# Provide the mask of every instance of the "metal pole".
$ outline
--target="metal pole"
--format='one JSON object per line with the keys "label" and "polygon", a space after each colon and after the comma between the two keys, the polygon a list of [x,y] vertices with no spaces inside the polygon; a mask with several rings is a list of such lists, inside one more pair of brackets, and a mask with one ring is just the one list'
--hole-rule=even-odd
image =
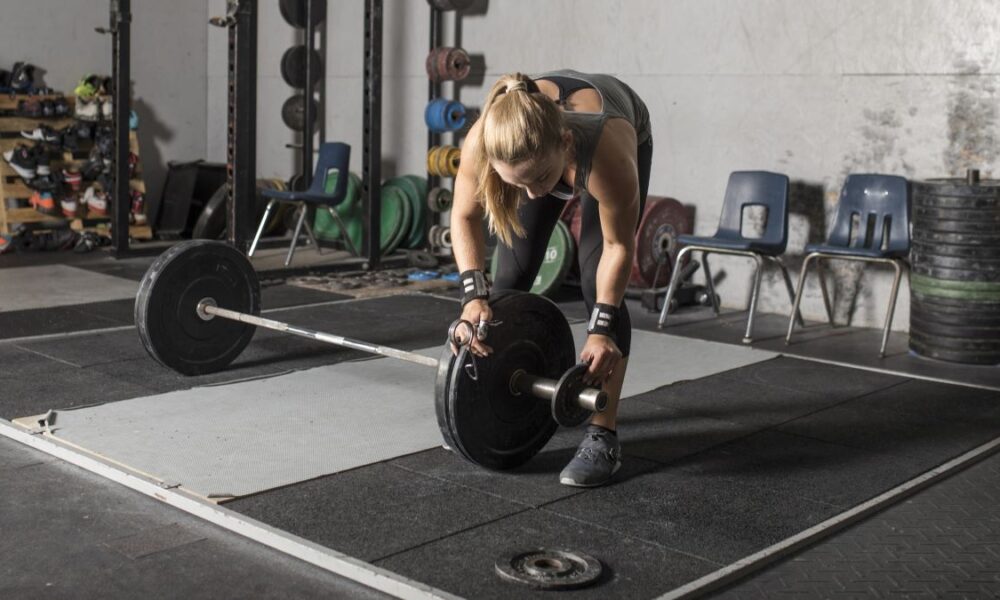
{"label": "metal pole", "polygon": [[113,190],[107,190],[112,192],[113,203],[112,222],[112,244],[114,257],[121,258],[129,253],[129,229],[130,195],[128,163],[129,151],[130,72],[130,46],[131,0],[112,0],[110,4],[110,26],[112,34],[113,121],[114,139]]}
{"label": "metal pole", "polygon": [[[314,94],[313,71],[317,66],[313,62],[313,56],[315,41],[313,17],[314,9],[314,0],[306,0],[306,15],[305,42],[306,52],[305,65],[306,77],[304,93],[305,104],[304,109],[305,126],[303,130],[301,178],[300,189],[306,189],[310,186],[313,167],[313,153],[314,137],[312,124],[317,117],[314,110],[313,103]],[[307,206],[303,205],[301,210],[307,211]],[[293,244],[298,242],[296,238]]]}
{"label": "metal pole", "polygon": [[244,254],[248,251],[256,193],[257,32],[257,0],[239,0],[236,6],[235,21],[229,28],[229,96],[227,166],[227,236],[230,243]]}
{"label": "metal pole", "polygon": [[381,202],[380,186],[381,182],[381,98],[382,76],[382,28],[383,0],[365,0],[365,35],[363,105],[362,199],[364,210],[362,251],[369,269],[377,269],[381,262],[380,242]]}

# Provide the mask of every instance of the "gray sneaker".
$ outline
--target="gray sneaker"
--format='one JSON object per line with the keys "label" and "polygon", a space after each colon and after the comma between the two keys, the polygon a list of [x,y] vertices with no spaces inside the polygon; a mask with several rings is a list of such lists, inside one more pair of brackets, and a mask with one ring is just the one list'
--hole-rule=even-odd
{"label": "gray sneaker", "polygon": [[587,429],[575,456],[560,474],[560,483],[570,486],[579,487],[594,487],[602,485],[608,482],[621,466],[620,455],[620,445],[616,434],[602,428],[591,425]]}

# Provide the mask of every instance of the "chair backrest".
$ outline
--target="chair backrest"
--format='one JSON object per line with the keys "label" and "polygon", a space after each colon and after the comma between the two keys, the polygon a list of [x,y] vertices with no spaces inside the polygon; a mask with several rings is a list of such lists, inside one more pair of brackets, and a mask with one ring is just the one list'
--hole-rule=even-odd
{"label": "chair backrest", "polygon": [[909,229],[909,187],[906,179],[899,176],[872,174],[851,174],[847,178],[842,189],[834,224],[827,243],[835,246],[894,252],[907,252],[910,246]]}
{"label": "chair backrest", "polygon": [[[308,193],[310,196],[323,197],[325,203],[333,205],[339,204],[343,199],[346,193],[349,176],[349,170],[351,149],[349,144],[338,142],[325,142],[320,145],[316,167]],[[336,177],[336,184],[331,194],[327,192],[327,181],[331,176]]]}
{"label": "chair backrest", "polygon": [[[789,179],[783,174],[761,171],[737,171],[730,174],[718,229],[714,237],[735,240],[751,239],[756,243],[769,246],[779,253],[784,252],[787,242],[788,218],[788,201]],[[761,206],[766,209],[766,220],[761,238],[746,238],[742,233],[745,207]]]}

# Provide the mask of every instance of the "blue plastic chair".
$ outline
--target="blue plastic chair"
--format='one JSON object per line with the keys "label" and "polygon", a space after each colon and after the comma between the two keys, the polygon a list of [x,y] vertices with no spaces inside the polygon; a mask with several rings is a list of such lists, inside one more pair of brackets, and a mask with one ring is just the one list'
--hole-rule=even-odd
{"label": "blue plastic chair", "polygon": [[[306,204],[324,205],[338,225],[346,246],[355,256],[359,254],[350,239],[339,215],[334,208],[345,199],[348,183],[351,148],[348,144],[340,142],[327,142],[320,145],[316,167],[309,189],[301,191],[262,190],[261,194],[269,200],[248,254],[252,256],[274,208],[278,202],[295,202],[299,204],[300,213],[285,262],[286,267],[291,263],[303,225],[309,238],[320,254],[322,250],[306,218]],[[336,183],[332,193],[325,192],[327,181],[331,176],[336,177]]]}
{"label": "blue plastic chair", "polygon": [[[909,224],[909,185],[904,177],[876,174],[853,174],[848,176],[843,186],[832,232],[825,243],[806,245],[806,257],[803,263],[797,287],[793,310],[797,311],[802,297],[802,292],[809,265],[815,258],[825,308],[831,327],[835,325],[820,258],[833,258],[855,261],[890,264],[895,268],[895,274],[886,319],[884,324],[880,355],[884,358],[903,270],[907,268],[906,260],[910,247]],[[795,321],[790,319],[785,343],[790,343]],[[855,229],[855,217],[859,226]]]}
{"label": "blue plastic chair", "polygon": [[[756,263],[753,285],[749,302],[749,313],[743,343],[752,343],[753,324],[761,284],[765,259],[775,262],[781,269],[790,298],[794,302],[791,279],[786,268],[778,257],[784,252],[787,245],[789,180],[787,175],[762,171],[737,171],[730,174],[718,229],[712,237],[678,235],[677,243],[684,246],[677,255],[675,264],[680,265],[686,254],[696,251],[702,251],[701,262],[715,315],[719,315],[719,305],[707,259],[708,253],[715,253],[746,256],[753,258]],[[763,235],[758,238],[743,237],[742,230],[744,209],[751,206],[763,206],[767,211]],[[682,269],[674,269],[658,322],[660,329],[664,326],[673,295],[678,285]]]}

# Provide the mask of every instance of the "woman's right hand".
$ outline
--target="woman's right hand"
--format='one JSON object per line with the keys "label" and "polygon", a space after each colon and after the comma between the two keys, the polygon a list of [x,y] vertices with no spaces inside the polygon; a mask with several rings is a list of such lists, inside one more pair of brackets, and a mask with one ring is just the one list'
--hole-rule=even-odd
{"label": "woman's right hand", "polygon": [[[475,299],[468,302],[464,307],[460,318],[472,324],[478,331],[480,327],[488,327],[488,323],[492,322],[493,315],[492,310],[485,299]],[[492,353],[493,349],[477,336],[474,336],[470,348],[474,356],[484,357]],[[458,349],[452,342],[452,352],[457,355]]]}

